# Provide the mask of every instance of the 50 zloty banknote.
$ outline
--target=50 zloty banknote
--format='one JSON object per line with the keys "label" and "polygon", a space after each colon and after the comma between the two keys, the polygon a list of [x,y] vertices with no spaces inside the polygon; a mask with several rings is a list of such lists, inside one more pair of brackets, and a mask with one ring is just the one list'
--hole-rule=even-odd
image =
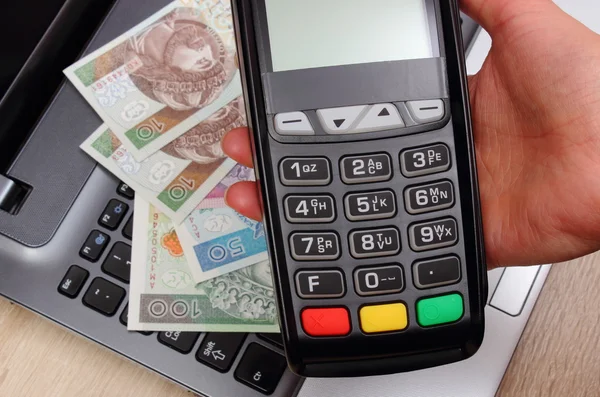
{"label": "50 zloty banknote", "polygon": [[[66,75],[136,160],[141,161],[190,129],[242,94],[240,76],[237,64],[235,42],[229,0],[177,0],[127,32],[79,61],[65,70]],[[209,141],[204,143],[218,145],[220,141]]]}
{"label": "50 zloty banknote", "polygon": [[[149,201],[172,219],[178,225],[231,170],[236,163],[225,156],[220,147],[220,138],[231,129],[245,125],[243,103],[241,98],[228,104],[172,142],[139,163],[109,127],[103,124],[79,147],[112,173],[133,188],[138,195]],[[204,144],[216,141],[216,144]]]}
{"label": "50 zloty banknote", "polygon": [[130,292],[128,323],[128,330],[193,331],[238,332],[279,332],[278,320],[270,265],[267,260],[197,284],[193,280],[184,254],[171,221],[147,202],[136,197],[134,213],[134,226]]}
{"label": "50 zloty banknote", "polygon": [[226,205],[224,199],[225,192],[229,186],[239,181],[254,180],[254,174],[252,170],[238,164],[209,194],[176,229],[182,247],[194,276],[195,281],[200,282],[268,259],[264,230],[262,224],[241,215]]}

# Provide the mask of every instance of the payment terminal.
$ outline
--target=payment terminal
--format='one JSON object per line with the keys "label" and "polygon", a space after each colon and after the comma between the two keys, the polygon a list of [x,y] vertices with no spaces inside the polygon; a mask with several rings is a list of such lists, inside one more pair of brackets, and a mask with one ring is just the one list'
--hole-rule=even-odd
{"label": "payment terminal", "polygon": [[483,340],[487,280],[467,86],[457,0],[233,0],[234,14],[247,111],[255,153],[255,168],[260,185],[282,333],[289,367],[301,376],[329,377],[375,375],[420,369],[464,360],[475,353]]}

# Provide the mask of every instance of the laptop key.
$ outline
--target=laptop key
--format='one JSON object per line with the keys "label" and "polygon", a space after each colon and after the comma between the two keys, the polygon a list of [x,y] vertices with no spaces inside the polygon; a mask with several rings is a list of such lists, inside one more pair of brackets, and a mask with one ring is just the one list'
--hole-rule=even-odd
{"label": "laptop key", "polygon": [[78,295],[86,281],[89,275],[88,271],[78,266],[74,265],[70,267],[60,283],[58,287],[58,292],[68,297],[73,299]]}
{"label": "laptop key", "polygon": [[[120,323],[125,326],[129,325],[128,324],[128,305],[126,305],[121,314],[119,318]],[[146,335],[150,335],[154,332],[148,331],[134,331],[139,333],[148,336]]]}
{"label": "laptop key", "polygon": [[100,277],[96,277],[92,282],[83,297],[83,303],[87,306],[107,316],[112,316],[115,314],[125,295],[125,290],[122,288]]}
{"label": "laptop key", "polygon": [[102,266],[102,270],[106,273],[124,282],[129,283],[130,279],[131,251],[131,246],[122,242],[116,242],[107,256]]}
{"label": "laptop key", "polygon": [[242,333],[215,333],[213,332],[206,335],[196,354],[196,359],[200,362],[209,366],[221,372],[226,372],[230,369],[232,364],[235,359],[240,348],[244,341],[246,334]]}
{"label": "laptop key", "polygon": [[130,240],[132,239],[133,227],[133,214],[132,214],[125,225],[122,231],[123,236]]}
{"label": "laptop key", "polygon": [[135,193],[133,189],[128,185],[123,182],[121,182],[118,187],[117,189],[117,193],[122,196],[128,199],[134,199],[135,195]]}
{"label": "laptop key", "polygon": [[164,332],[159,332],[158,337],[159,342],[183,354],[188,354],[193,348],[200,334],[199,332],[191,332],[169,331]]}
{"label": "laptop key", "polygon": [[116,199],[111,199],[98,220],[99,224],[105,227],[110,230],[116,230],[127,212],[129,207],[128,205]]}
{"label": "laptop key", "polygon": [[84,244],[80,250],[80,256],[92,262],[95,262],[99,259],[110,240],[110,237],[106,234],[97,230],[93,230],[89,235],[86,240]]}
{"label": "laptop key", "polygon": [[234,375],[237,380],[250,386],[260,391],[265,394],[272,394],[275,390],[287,365],[285,357],[257,343],[251,343],[248,347],[236,369]]}
{"label": "laptop key", "polygon": [[283,341],[281,333],[260,333],[262,334],[257,334],[259,338],[260,338],[270,343],[280,347],[283,347]]}

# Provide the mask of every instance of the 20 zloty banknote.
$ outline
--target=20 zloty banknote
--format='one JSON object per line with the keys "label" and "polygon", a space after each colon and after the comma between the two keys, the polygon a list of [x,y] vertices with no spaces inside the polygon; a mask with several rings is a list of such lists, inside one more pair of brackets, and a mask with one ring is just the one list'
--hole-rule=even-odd
{"label": "20 zloty banknote", "polygon": [[136,160],[141,161],[193,127],[242,94],[240,76],[237,64],[235,42],[229,0],[177,0],[127,32],[79,61],[65,70],[66,75]]}
{"label": "20 zloty banknote", "polygon": [[225,204],[224,197],[227,188],[238,181],[254,180],[254,174],[252,170],[238,164],[188,216],[176,229],[182,247],[194,276],[195,281],[200,282],[253,264],[268,259],[264,230],[262,224],[243,216],[232,209]]}
{"label": "20 zloty banknote", "polygon": [[224,107],[143,161],[138,162],[109,127],[103,124],[79,147],[112,173],[133,188],[138,195],[149,201],[172,219],[178,225],[218,183],[229,173],[236,163],[225,156],[220,147],[220,139],[227,132],[234,128],[245,125],[243,103],[241,99],[237,99]]}
{"label": "20 zloty banknote", "polygon": [[195,285],[172,222],[168,218],[142,199],[136,197],[134,215],[134,228],[130,291],[128,329],[133,330],[190,331],[240,332],[279,332],[278,319],[270,265],[267,260]]}

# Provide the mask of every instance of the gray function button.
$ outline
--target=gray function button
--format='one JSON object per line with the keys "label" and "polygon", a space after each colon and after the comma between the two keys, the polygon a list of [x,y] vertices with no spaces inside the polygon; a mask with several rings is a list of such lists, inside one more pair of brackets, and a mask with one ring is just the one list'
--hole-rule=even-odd
{"label": "gray function button", "polygon": [[366,105],[359,105],[361,106],[337,107],[338,108],[321,109],[317,110],[317,114],[322,126],[326,133],[331,134],[346,134],[351,132],[351,129],[356,123],[367,107]]}
{"label": "gray function button", "polygon": [[445,114],[444,103],[441,99],[432,100],[410,101],[406,103],[412,117],[413,117],[414,121],[420,124],[435,122],[443,119]]}
{"label": "gray function button", "polygon": [[395,255],[400,252],[401,247],[399,231],[391,226],[387,228],[374,229],[351,232],[349,238],[350,246],[350,250],[353,257],[359,259],[364,258],[388,256]]}
{"label": "gray function button", "polygon": [[454,245],[458,240],[457,222],[452,218],[445,218],[439,220],[415,224],[409,227],[409,240],[412,249],[417,252],[441,248]]}
{"label": "gray function button", "polygon": [[308,299],[315,298],[333,298],[342,297],[345,291],[343,277],[341,271],[335,270],[308,270],[304,271],[301,271],[296,274],[296,286],[298,295],[302,298]]}
{"label": "gray function button", "polygon": [[459,259],[454,256],[439,258],[420,261],[415,263],[413,267],[413,278],[416,287],[422,289],[430,288],[453,284],[459,281],[461,276],[460,263]]}
{"label": "gray function button", "polygon": [[372,105],[356,126],[357,127],[352,128],[352,133],[359,133],[379,131],[405,127],[405,125],[396,107],[393,104],[387,103],[385,104],[380,104]]}
{"label": "gray function button", "polygon": [[361,155],[344,157],[341,161],[341,177],[344,183],[349,184],[354,184],[375,182],[388,181],[392,176],[391,160],[389,155],[384,153],[377,154]]}
{"label": "gray function button", "polygon": [[393,217],[396,213],[395,196],[391,190],[384,190],[384,191],[348,194],[345,198],[344,203],[346,216],[349,220],[354,221],[384,219]]}
{"label": "gray function button", "polygon": [[324,223],[331,222],[335,219],[334,201],[333,197],[326,195],[293,195],[285,198],[285,203],[284,201],[286,219],[292,223]]}
{"label": "gray function button", "polygon": [[321,186],[329,184],[331,180],[331,175],[329,161],[323,157],[317,158],[286,158],[281,161],[280,166],[280,176],[282,184],[289,186]]}
{"label": "gray function button", "polygon": [[401,169],[404,176],[409,177],[413,177],[427,175],[447,171],[450,167],[450,156],[448,147],[442,143],[420,148],[404,150],[400,156]]}
{"label": "gray function button", "polygon": [[454,205],[454,195],[453,186],[450,181],[441,181],[423,185],[409,187],[405,190],[404,195],[406,210],[411,214],[417,214],[450,208]]}
{"label": "gray function button", "polygon": [[355,285],[357,293],[362,296],[380,295],[401,292],[404,286],[402,268],[398,265],[386,265],[388,266],[383,266],[364,268],[359,269],[355,271],[354,276]]}
{"label": "gray function button", "polygon": [[302,112],[289,112],[287,113],[280,113],[275,115],[274,122],[276,132],[282,135],[314,135],[315,133],[313,128],[307,116]]}
{"label": "gray function button", "polygon": [[310,233],[293,233],[290,238],[291,254],[294,259],[298,261],[310,261],[333,260],[337,259],[340,255],[339,243],[337,234],[330,232],[318,232]]}

